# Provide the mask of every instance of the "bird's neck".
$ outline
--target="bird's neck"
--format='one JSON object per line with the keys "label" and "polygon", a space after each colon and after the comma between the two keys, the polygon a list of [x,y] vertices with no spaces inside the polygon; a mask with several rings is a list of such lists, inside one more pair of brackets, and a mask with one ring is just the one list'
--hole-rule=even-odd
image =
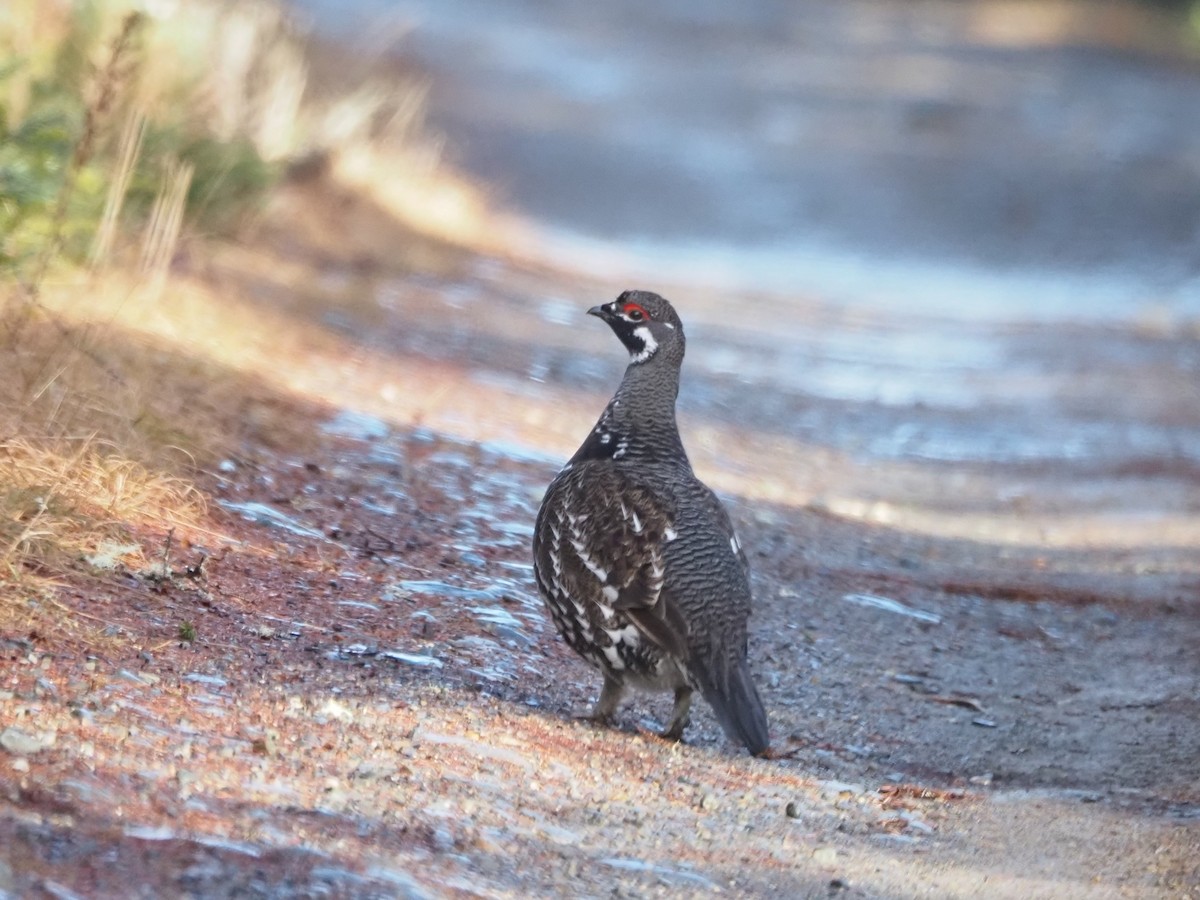
{"label": "bird's neck", "polygon": [[621,383],[613,399],[621,401],[619,408],[626,415],[644,414],[656,421],[669,420],[673,427],[675,420],[675,407],[680,385],[680,366],[668,359],[656,357],[643,363],[630,363],[625,372]]}
{"label": "bird's neck", "polygon": [[688,463],[676,421],[675,404],[679,389],[680,367],[669,360],[653,359],[644,363],[633,363],[628,366],[620,386],[586,441],[576,454],[575,459],[608,458],[616,460]]}

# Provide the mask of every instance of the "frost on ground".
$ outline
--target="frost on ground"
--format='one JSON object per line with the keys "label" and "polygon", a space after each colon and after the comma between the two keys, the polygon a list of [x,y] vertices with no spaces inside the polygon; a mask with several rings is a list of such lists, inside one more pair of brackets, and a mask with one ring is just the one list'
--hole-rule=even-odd
{"label": "frost on ground", "polygon": [[[155,583],[115,567],[61,595],[124,639],[102,649],[47,644],[34,634],[4,637],[0,890],[10,895],[155,896],[689,896],[706,893],[766,896],[1186,896],[1198,875],[1196,604],[1160,572],[1161,603],[1105,595],[1070,601],[1053,557],[1041,565],[986,546],[910,535],[809,507],[736,503],[744,543],[754,548],[758,608],[752,649],[783,761],[752,760],[725,742],[705,709],[680,746],[647,735],[669,710],[666,698],[637,700],[611,731],[574,720],[598,691],[598,678],[562,647],[532,590],[527,547],[532,513],[554,465],[426,430],[385,427],[364,437],[334,426],[318,455],[235,464],[210,479],[223,538],[193,537],[177,555],[175,578]],[[1014,594],[1019,571],[1044,571],[1045,599]],[[176,622],[193,622],[196,640],[180,642]],[[204,554],[203,578],[182,574]]]}

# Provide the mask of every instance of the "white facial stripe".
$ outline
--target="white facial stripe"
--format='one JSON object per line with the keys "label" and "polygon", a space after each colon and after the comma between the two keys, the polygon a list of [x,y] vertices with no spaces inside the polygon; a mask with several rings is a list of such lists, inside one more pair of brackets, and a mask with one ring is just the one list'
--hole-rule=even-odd
{"label": "white facial stripe", "polygon": [[633,334],[642,340],[644,346],[640,352],[635,354],[631,354],[631,361],[635,363],[640,363],[646,361],[655,353],[658,348],[657,342],[650,331],[649,327],[644,325],[634,329]]}

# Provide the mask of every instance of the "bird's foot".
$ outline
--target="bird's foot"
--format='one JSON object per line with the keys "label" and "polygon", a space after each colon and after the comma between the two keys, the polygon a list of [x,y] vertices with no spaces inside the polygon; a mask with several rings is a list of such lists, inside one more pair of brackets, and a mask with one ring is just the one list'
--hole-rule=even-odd
{"label": "bird's foot", "polygon": [[657,733],[658,737],[671,742],[679,743],[683,742],[684,731],[689,721],[686,718],[681,720],[677,719],[673,719],[662,731]]}
{"label": "bird's foot", "polygon": [[684,731],[690,720],[690,710],[693,691],[689,686],[681,686],[675,690],[675,703],[671,718],[659,736],[666,740],[678,743],[682,742]]}
{"label": "bird's foot", "polygon": [[598,712],[594,710],[587,713],[577,714],[571,716],[574,720],[593,724],[599,726],[605,726],[612,727],[615,723],[615,717],[612,713]]}

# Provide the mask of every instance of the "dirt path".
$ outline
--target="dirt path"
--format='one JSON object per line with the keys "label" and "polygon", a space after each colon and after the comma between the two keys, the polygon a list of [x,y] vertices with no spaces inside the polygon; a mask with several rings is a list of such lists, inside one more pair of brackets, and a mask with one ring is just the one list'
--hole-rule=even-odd
{"label": "dirt path", "polygon": [[[132,658],[45,652],[32,641],[6,641],[5,721],[49,748],[7,759],[7,889],[16,896],[51,894],[56,883],[86,896],[124,896],[133,870],[142,896],[444,895],[686,895],[718,889],[759,896],[1184,896],[1197,875],[1196,703],[1194,611],[1142,613],[1100,605],[1009,602],[947,594],[906,576],[888,586],[907,614],[841,599],[855,590],[881,593],[879,581],[833,564],[825,545],[864,545],[864,534],[827,516],[771,510],[772,523],[741,517],[747,540],[758,546],[760,613],[754,647],[779,742],[799,748],[789,762],[752,761],[725,744],[708,715],[700,714],[684,747],[639,735],[667,711],[661,702],[638,703],[613,732],[570,721],[595,692],[595,679],[560,647],[530,590],[525,545],[532,496],[551,468],[423,433],[389,433],[363,446],[336,441],[326,456],[233,473],[217,494],[265,525],[222,524],[247,542],[210,559],[205,581],[162,588],[115,575],[109,594],[78,599],[85,608],[146,637],[169,634],[176,617],[190,617],[201,639],[186,647],[168,639]],[[805,536],[806,555],[828,563],[804,580],[788,574],[791,554],[774,550]],[[337,542],[294,534],[292,528],[338,534]]]}
{"label": "dirt path", "polygon": [[[620,375],[619,351],[581,312],[614,288],[493,262],[480,262],[456,280],[356,281],[351,269],[325,273],[359,300],[331,315],[280,297],[297,317],[314,316],[388,361],[347,363],[339,406],[316,411],[281,393],[279,403],[326,423],[311,449],[295,456],[250,446],[205,476],[215,534],[182,536],[166,584],[117,567],[64,585],[58,602],[104,624],[112,641],[96,647],[7,634],[0,697],[0,896],[543,896],[1200,897],[1200,491],[1194,435],[1196,343],[1182,335],[1107,328],[999,329],[942,321],[944,347],[986,347],[984,355],[938,360],[896,345],[935,326],[915,320],[876,324],[802,300],[759,299],[728,325],[723,297],[675,296],[690,325],[683,428],[698,470],[727,494],[756,572],[752,652],[779,746],[796,751],[787,761],[751,760],[726,743],[704,709],[679,747],[643,735],[668,712],[663,698],[639,699],[610,731],[572,720],[595,696],[598,681],[558,640],[533,591],[526,544],[541,491]],[[967,405],[928,402],[951,389],[971,395]],[[886,390],[910,392],[909,403],[879,398]],[[875,397],[861,386],[874,369]]]}

